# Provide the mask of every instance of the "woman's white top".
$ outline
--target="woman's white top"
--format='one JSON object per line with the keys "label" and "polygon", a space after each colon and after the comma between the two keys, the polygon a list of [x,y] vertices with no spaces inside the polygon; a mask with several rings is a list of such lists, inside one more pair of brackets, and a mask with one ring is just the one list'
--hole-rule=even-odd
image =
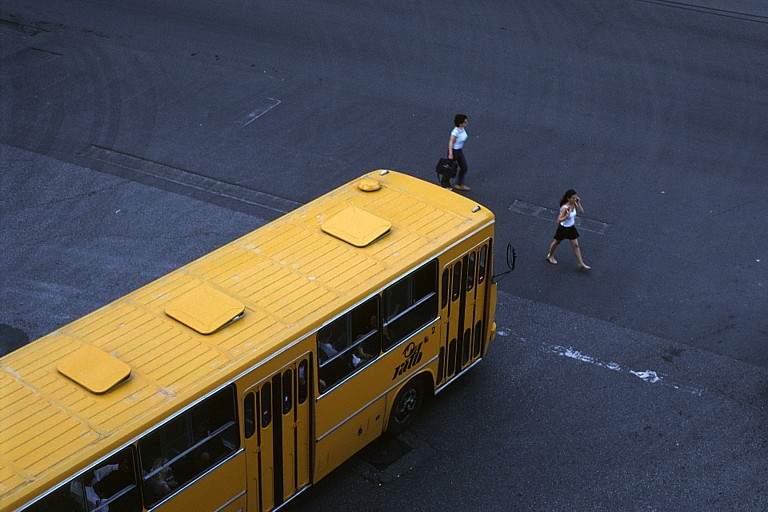
{"label": "woman's white top", "polygon": [[450,135],[455,136],[455,140],[453,144],[453,149],[462,149],[465,142],[467,138],[467,134],[465,129],[456,127],[452,131]]}
{"label": "woman's white top", "polygon": [[574,206],[570,212],[568,216],[565,220],[560,223],[563,227],[569,227],[574,226],[575,222],[576,213],[576,209]]}

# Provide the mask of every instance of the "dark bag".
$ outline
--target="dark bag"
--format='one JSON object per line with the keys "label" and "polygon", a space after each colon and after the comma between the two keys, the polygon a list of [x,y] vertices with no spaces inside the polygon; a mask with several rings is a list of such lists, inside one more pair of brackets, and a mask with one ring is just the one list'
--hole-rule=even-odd
{"label": "dark bag", "polygon": [[446,158],[441,158],[438,162],[436,168],[436,172],[441,175],[448,176],[446,177],[452,178],[456,176],[458,167],[458,163],[454,160]]}

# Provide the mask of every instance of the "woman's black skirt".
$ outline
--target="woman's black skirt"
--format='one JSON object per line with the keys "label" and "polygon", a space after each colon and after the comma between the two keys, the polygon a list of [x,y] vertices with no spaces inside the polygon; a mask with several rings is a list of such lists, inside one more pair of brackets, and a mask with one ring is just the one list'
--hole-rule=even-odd
{"label": "woman's black skirt", "polygon": [[559,224],[554,236],[555,240],[561,241],[565,239],[571,240],[579,238],[579,234],[575,226],[565,227]]}

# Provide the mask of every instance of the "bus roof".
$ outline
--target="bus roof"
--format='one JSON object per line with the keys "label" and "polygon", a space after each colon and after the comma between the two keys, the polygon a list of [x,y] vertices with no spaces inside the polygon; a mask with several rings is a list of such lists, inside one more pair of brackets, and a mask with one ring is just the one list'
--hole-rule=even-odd
{"label": "bus roof", "polygon": [[26,490],[40,493],[139,435],[143,430],[283,348],[447,246],[493,221],[493,214],[470,199],[404,174],[391,171],[375,171],[347,184],[0,359],[0,509],[19,501]]}

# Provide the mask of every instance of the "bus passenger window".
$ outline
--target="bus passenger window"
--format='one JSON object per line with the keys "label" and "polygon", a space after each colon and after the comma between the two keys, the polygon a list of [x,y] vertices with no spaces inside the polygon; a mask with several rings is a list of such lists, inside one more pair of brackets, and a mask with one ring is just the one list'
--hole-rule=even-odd
{"label": "bus passenger window", "polygon": [[86,510],[82,497],[71,495],[70,490],[70,486],[74,484],[82,486],[79,476],[70,483],[66,483],[40,500],[22,509],[22,512],[47,512],[51,511],[72,512],[82,512]]}
{"label": "bus passenger window", "polygon": [[92,486],[96,493],[101,499],[100,505],[109,504],[103,509],[126,510],[140,510],[139,494],[136,479],[136,470],[132,448],[123,451],[110,458],[93,471],[93,477]]}
{"label": "bus passenger window", "polygon": [[230,385],[209,397],[156,430],[145,436],[138,444],[142,468],[142,483],[145,507],[151,508],[234,453],[239,447],[239,431],[236,419],[235,393],[234,386]]}
{"label": "bus passenger window", "polygon": [[351,358],[353,367],[358,367],[363,365],[368,361],[378,356],[381,351],[381,346],[380,331],[378,319],[378,300],[374,299],[357,307],[351,312],[352,320],[352,328],[353,338],[351,341],[353,345],[352,354]]}
{"label": "bus passenger window", "polygon": [[409,305],[409,301],[408,297],[410,296],[409,287],[410,284],[408,279],[402,279],[402,280],[392,285],[385,290],[384,311],[385,309],[384,319],[385,323],[388,323],[401,313]]}
{"label": "bus passenger window", "polygon": [[104,512],[111,510],[130,512],[139,512],[142,507],[136,480],[134,448],[129,447],[112,456],[97,466],[88,470],[63,485],[40,501],[22,510],[26,512],[86,512],[91,511]]}
{"label": "bus passenger window", "polygon": [[[437,280],[438,276],[437,261],[433,260],[400,281],[385,289],[383,293],[385,316],[383,326],[383,335],[384,349],[387,350],[413,334],[435,319],[438,313]],[[449,274],[443,273],[444,278]],[[447,293],[447,288],[442,292]]]}
{"label": "bus passenger window", "polygon": [[318,332],[317,338],[318,342],[318,357],[321,365],[333,358],[339,351],[334,346],[332,332],[328,329],[323,329]]}
{"label": "bus passenger window", "polygon": [[49,512],[53,511],[62,512],[84,512],[89,510],[85,508],[84,496],[70,491],[71,486],[83,486],[80,476],[63,485],[40,500],[23,509],[22,512]]}
{"label": "bus passenger window", "polygon": [[319,360],[320,364],[319,373],[319,390],[322,394],[328,389],[333,386],[351,372],[351,367],[343,356],[347,347],[346,331],[347,315],[346,315],[321,329],[317,335]]}
{"label": "bus passenger window", "polygon": [[379,327],[378,315],[379,305],[377,296],[373,298],[340,317],[318,331],[317,338],[318,342],[319,372],[318,381],[320,393],[324,393],[353,372],[369,363],[381,353],[381,331]]}

